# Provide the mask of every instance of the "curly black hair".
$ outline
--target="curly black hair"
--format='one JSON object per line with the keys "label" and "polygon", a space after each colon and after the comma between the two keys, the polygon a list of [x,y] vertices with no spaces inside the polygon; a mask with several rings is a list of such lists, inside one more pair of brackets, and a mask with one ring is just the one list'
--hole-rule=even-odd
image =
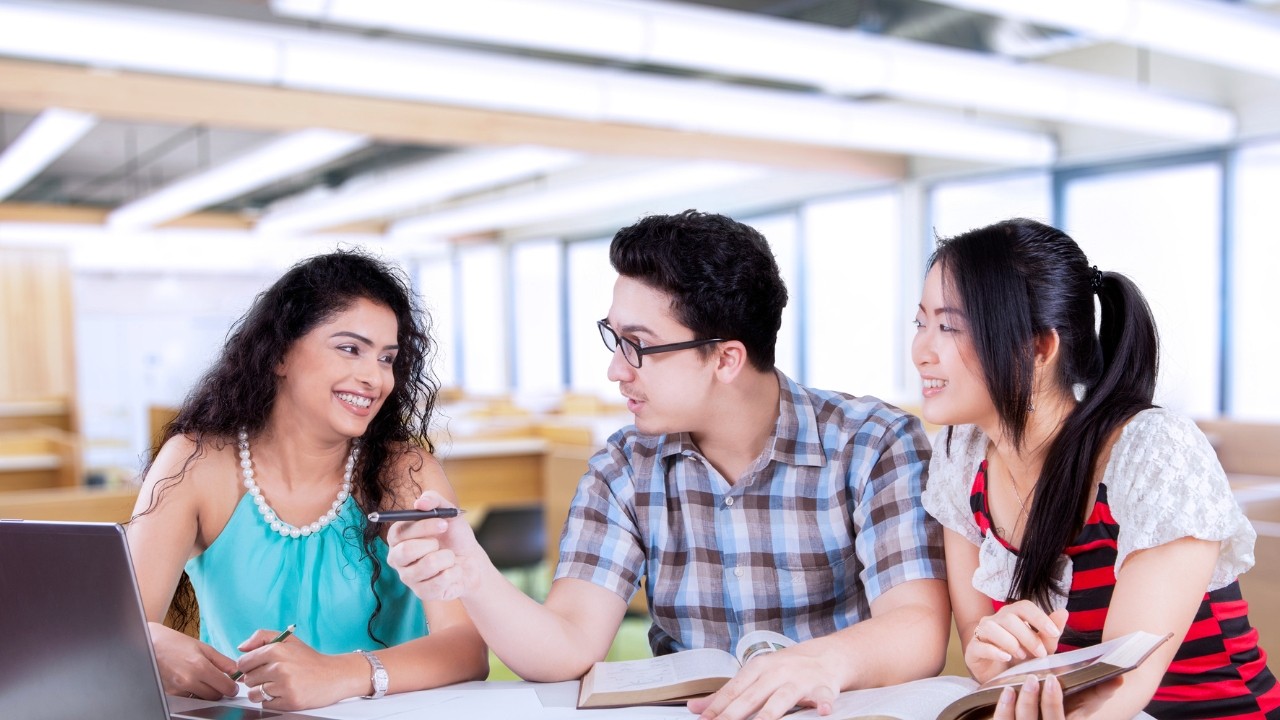
{"label": "curly black hair", "polygon": [[[353,496],[363,513],[381,509],[391,487],[400,480],[391,474],[399,455],[415,447],[433,450],[427,434],[439,387],[429,365],[435,348],[430,336],[430,318],[417,302],[406,275],[397,267],[354,248],[316,256],[299,262],[257,297],[248,311],[232,327],[219,357],[188,394],[174,419],[165,426],[144,470],[144,477],[164,443],[179,434],[191,438],[196,446],[177,474],[158,482],[149,507],[140,514],[150,512],[163,492],[181,480],[190,464],[203,453],[206,443],[217,449],[234,442],[241,427],[252,436],[264,429],[276,398],[279,379],[275,370],[297,340],[362,298],[391,309],[396,318],[398,351],[393,363],[395,385],[362,437],[359,462],[352,475]],[[167,621],[178,627],[190,626],[197,614],[189,579],[184,574]],[[373,630],[382,604],[375,587],[383,568],[375,561],[370,583],[377,603],[368,623],[370,637],[385,646]],[[365,554],[372,559],[378,527],[365,523],[362,540]]]}

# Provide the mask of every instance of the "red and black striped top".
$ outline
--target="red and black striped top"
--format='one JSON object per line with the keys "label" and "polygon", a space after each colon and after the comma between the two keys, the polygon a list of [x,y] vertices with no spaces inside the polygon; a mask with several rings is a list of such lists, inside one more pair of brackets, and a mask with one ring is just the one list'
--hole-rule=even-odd
{"label": "red and black striped top", "polygon": [[[1235,720],[1257,719],[1280,720],[1280,687],[1268,667],[1265,652],[1258,646],[1258,635],[1247,619],[1247,603],[1242,597],[1237,580],[1227,586],[1206,593],[1189,630],[1146,712],[1161,720],[1177,718],[1192,720],[1228,719]],[[1067,602],[1068,621],[1058,647],[1061,652],[1100,643],[1115,582],[1115,566],[1120,528],[1109,509],[1105,482],[1099,486],[1096,501],[1082,530],[1065,552],[1072,564],[1072,580]],[[984,535],[990,533],[1013,553],[1017,551],[995,533],[985,495],[986,461],[982,461],[970,494],[970,504],[976,524]],[[1003,604],[993,601],[996,610]]]}

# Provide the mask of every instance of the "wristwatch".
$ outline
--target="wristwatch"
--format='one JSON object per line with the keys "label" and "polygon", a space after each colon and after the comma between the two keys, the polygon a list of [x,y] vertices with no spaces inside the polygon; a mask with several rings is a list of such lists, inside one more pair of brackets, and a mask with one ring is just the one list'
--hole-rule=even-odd
{"label": "wristwatch", "polygon": [[360,650],[355,650],[359,653],[368,661],[371,667],[371,677],[373,689],[373,693],[362,697],[370,699],[375,699],[383,697],[387,693],[389,682],[389,677],[385,668],[379,659],[371,652]]}

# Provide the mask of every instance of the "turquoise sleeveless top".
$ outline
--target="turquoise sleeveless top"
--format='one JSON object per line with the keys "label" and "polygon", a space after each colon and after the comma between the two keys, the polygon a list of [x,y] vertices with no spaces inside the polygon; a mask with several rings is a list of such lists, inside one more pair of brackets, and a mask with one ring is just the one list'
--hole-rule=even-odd
{"label": "turquoise sleeveless top", "polygon": [[[185,568],[194,587],[199,607],[201,640],[233,659],[242,653],[235,648],[259,629],[279,631],[294,623],[296,636],[321,653],[332,654],[383,647],[369,634],[368,624],[376,603],[369,584],[373,565],[365,555],[362,535],[365,519],[354,499],[347,498],[336,520],[309,537],[294,539],[274,533],[261,517],[248,492],[240,500],[225,528],[206,551],[187,562]],[[382,605],[372,631],[390,647],[427,634],[422,602],[400,581],[397,572],[386,563],[388,545],[380,538],[375,541],[376,560],[383,568],[375,589]]]}

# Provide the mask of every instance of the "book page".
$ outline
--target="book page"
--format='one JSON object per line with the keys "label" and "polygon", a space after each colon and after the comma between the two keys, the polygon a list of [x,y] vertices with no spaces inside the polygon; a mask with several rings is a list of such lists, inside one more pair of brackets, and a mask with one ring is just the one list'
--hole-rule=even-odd
{"label": "book page", "polygon": [[718,649],[694,649],[657,657],[638,660],[597,663],[593,669],[595,692],[633,691],[660,688],[697,678],[732,678],[738,669],[738,664],[733,656]]}
{"label": "book page", "polygon": [[779,633],[767,630],[755,630],[743,636],[736,645],[735,654],[740,664],[744,664],[757,655],[770,653],[797,644],[793,640]]}
{"label": "book page", "polygon": [[956,699],[965,695],[977,687],[976,682],[969,678],[956,676],[940,676],[887,687],[849,691],[840,694],[833,705],[833,712],[827,716],[819,716],[815,709],[807,709],[788,716],[788,720],[858,720],[873,718],[890,718],[894,720],[934,720],[943,709]]}
{"label": "book page", "polygon": [[1061,676],[1071,671],[1101,662],[1120,668],[1129,668],[1135,665],[1166,639],[1150,633],[1137,631],[1088,647],[1030,660],[1017,664],[987,681],[980,688],[1002,687],[1006,685],[1019,684],[1029,675],[1043,679],[1049,675]]}

